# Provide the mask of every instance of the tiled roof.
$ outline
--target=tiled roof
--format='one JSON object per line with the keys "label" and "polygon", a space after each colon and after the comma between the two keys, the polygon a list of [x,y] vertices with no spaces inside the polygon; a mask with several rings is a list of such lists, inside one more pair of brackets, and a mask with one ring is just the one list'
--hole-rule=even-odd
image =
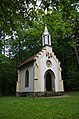
{"label": "tiled roof", "polygon": [[36,60],[35,57],[37,55],[32,55],[34,56],[29,57],[26,61],[19,65],[18,68],[22,67],[26,64],[28,64],[35,61]]}

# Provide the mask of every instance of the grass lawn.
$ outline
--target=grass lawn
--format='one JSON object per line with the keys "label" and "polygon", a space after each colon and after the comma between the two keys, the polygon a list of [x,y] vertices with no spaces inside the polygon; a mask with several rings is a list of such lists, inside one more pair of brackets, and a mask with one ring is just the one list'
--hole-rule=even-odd
{"label": "grass lawn", "polygon": [[38,98],[22,97],[0,97],[0,119],[79,119],[79,92],[74,92],[70,93],[67,93],[68,97],[54,98]]}

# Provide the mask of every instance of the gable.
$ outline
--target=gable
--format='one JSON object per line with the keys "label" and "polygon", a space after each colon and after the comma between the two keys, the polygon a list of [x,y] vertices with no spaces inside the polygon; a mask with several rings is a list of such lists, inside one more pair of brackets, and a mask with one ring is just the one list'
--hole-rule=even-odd
{"label": "gable", "polygon": [[30,57],[24,62],[18,66],[19,69],[23,67],[28,66],[32,64],[36,61],[36,62],[39,66],[39,60],[40,62],[42,58],[46,63],[46,61],[50,61],[53,62],[51,61],[58,63],[60,67],[60,63],[54,53],[53,51],[52,53],[52,47],[48,45],[46,45],[41,49],[42,50],[37,53],[37,54]]}

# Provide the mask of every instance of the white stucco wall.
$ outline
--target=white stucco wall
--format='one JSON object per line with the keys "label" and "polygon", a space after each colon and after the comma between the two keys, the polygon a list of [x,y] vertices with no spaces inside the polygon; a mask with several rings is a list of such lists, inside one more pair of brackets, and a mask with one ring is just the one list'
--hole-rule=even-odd
{"label": "white stucco wall", "polygon": [[[45,81],[44,76],[46,71],[50,69],[54,72],[55,76],[55,91],[58,91],[58,79],[57,74],[58,76],[57,71],[57,64],[55,60],[54,61],[53,57],[49,59],[48,58],[48,56],[47,58],[45,54],[41,59],[40,61],[40,65],[41,69],[40,67],[41,73],[40,71],[41,81],[41,91],[45,91]],[[50,60],[52,62],[52,66],[49,68],[47,67],[46,62],[47,60]]]}
{"label": "white stucco wall", "polygon": [[[30,67],[25,68],[20,71],[20,92],[33,92],[33,85],[34,73],[33,74],[34,70],[34,67],[32,66],[28,66]],[[25,87],[25,76],[26,72],[27,68],[29,72],[29,87]]]}
{"label": "white stucco wall", "polygon": [[[61,78],[61,72],[60,63],[52,51],[52,48],[50,46],[46,46],[44,47],[45,51],[44,52],[40,52],[40,54],[39,54],[37,59],[35,63],[36,65],[35,66],[35,70],[34,74],[36,79],[37,79],[39,80],[34,80],[34,91],[36,92],[40,92],[38,91],[44,92],[46,90],[45,87],[45,75],[46,71],[50,69],[51,70],[52,70],[55,76],[55,92],[62,91],[63,91],[63,82]],[[47,68],[46,61],[49,60],[52,62],[52,66],[49,68],[48,66]],[[45,55],[49,52],[49,55],[51,52],[52,56],[53,57],[47,58],[49,57]],[[37,66],[38,64],[38,68]]]}

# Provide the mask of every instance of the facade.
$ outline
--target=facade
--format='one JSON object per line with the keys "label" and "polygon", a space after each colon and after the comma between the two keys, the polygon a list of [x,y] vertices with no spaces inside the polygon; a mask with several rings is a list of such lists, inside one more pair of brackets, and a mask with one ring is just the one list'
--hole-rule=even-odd
{"label": "facade", "polygon": [[61,75],[61,72],[62,70],[60,66],[60,63],[56,57],[53,51],[52,52],[51,42],[51,38],[47,28],[46,26],[43,34],[42,37],[42,45],[43,47],[40,52],[33,56],[27,59],[25,62],[18,66],[18,79],[16,87],[16,95],[19,96],[24,96],[22,95],[27,96],[29,95],[34,96],[44,96],[59,95],[64,93],[63,82]]}

